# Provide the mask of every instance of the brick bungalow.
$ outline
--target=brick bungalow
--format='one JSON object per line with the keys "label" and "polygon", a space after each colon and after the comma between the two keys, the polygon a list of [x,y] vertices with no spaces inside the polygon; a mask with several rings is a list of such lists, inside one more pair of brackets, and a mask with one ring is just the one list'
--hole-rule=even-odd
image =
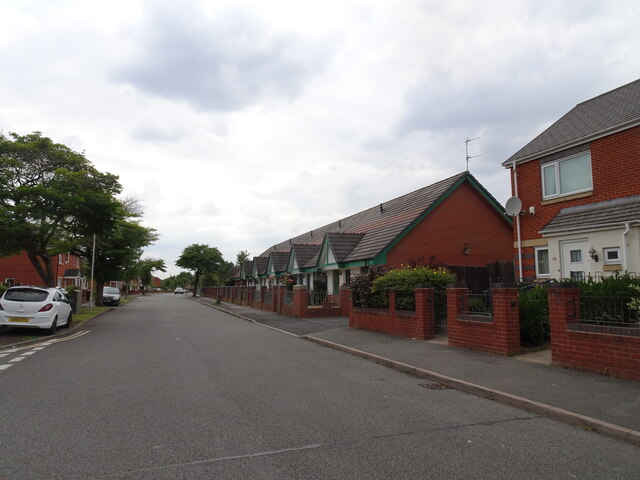
{"label": "brick bungalow", "polygon": [[307,285],[309,289],[325,291],[330,295],[336,295],[340,285],[349,283],[351,277],[359,274],[374,265],[397,266],[414,263],[425,264],[434,258],[447,265],[471,266],[484,266],[490,262],[513,260],[511,219],[506,216],[503,208],[487,190],[467,171],[428,186],[278,243],[254,258],[251,278],[243,277],[241,267],[234,269],[229,276],[239,284],[272,285],[281,284],[284,275],[294,275],[298,285]]}

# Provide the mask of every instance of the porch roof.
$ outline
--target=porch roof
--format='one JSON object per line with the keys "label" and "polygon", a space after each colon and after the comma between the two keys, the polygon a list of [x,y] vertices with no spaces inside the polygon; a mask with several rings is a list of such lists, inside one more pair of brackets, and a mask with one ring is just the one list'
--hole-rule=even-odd
{"label": "porch roof", "polygon": [[627,222],[640,221],[640,196],[632,196],[630,197],[620,198],[609,201],[565,208],[560,211],[539,233],[545,235],[576,231],[577,230],[586,230],[592,228],[601,228],[616,225],[621,225]]}

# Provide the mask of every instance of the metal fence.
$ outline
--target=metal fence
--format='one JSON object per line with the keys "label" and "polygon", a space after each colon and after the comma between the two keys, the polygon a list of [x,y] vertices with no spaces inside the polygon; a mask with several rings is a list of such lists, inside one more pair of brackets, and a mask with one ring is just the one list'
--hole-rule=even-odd
{"label": "metal fence", "polygon": [[435,327],[435,333],[439,336],[448,336],[447,317],[447,293],[446,289],[434,289],[434,305]]}
{"label": "metal fence", "polygon": [[485,316],[489,317],[493,315],[492,298],[490,291],[488,292],[479,294],[467,293],[466,309],[463,313],[465,314],[479,316]]}
{"label": "metal fence", "polygon": [[263,302],[268,304],[272,303],[272,297],[273,299],[272,290],[270,289],[266,289],[264,293],[264,295]]}
{"label": "metal fence", "polygon": [[580,298],[580,322],[585,324],[628,327],[640,327],[638,312],[629,305],[632,299],[629,295],[605,296],[596,296],[582,295]]}
{"label": "metal fence", "polygon": [[293,291],[288,290],[284,292],[283,301],[284,305],[289,305],[287,306],[293,305]]}
{"label": "metal fence", "polygon": [[325,291],[315,291],[309,291],[308,298],[308,306],[325,306],[336,307],[339,305],[335,296],[330,295]]}

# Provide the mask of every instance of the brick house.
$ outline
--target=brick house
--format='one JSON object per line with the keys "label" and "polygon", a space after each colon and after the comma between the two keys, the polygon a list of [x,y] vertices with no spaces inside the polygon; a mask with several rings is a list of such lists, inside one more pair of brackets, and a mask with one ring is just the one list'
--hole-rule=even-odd
{"label": "brick house", "polygon": [[579,104],[503,163],[511,172],[512,194],[520,199],[523,211],[515,219],[513,236],[520,277],[526,281],[554,278],[574,278],[597,277],[625,271],[640,273],[640,79]]}
{"label": "brick house", "polygon": [[[33,266],[25,252],[20,254],[8,257],[0,257],[0,281],[8,286],[29,285],[45,285],[45,281],[41,277]],[[85,289],[87,281],[81,274],[82,258],[76,255],[67,253],[65,254],[59,254],[54,264],[54,270],[56,278],[56,286],[64,287],[77,285]]]}
{"label": "brick house", "polygon": [[284,275],[294,275],[297,285],[307,285],[310,290],[320,290],[336,296],[340,285],[349,284],[350,278],[361,273],[372,265],[398,266],[411,263],[426,264],[433,258],[447,265],[484,266],[489,262],[512,260],[512,220],[506,216],[503,208],[483,186],[467,171],[423,188],[273,245],[253,260],[252,280],[242,276],[242,268],[234,268],[231,279],[257,285],[281,284]]}

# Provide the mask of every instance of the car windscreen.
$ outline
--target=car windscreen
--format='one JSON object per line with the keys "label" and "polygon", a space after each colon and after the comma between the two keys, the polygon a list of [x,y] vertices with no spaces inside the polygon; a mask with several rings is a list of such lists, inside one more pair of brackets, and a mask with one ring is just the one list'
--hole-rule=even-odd
{"label": "car windscreen", "polygon": [[34,289],[10,289],[5,292],[3,299],[5,300],[21,302],[42,302],[46,300],[49,294],[47,291]]}
{"label": "car windscreen", "polygon": [[105,287],[103,290],[103,294],[119,294],[119,290],[117,288],[111,287]]}

